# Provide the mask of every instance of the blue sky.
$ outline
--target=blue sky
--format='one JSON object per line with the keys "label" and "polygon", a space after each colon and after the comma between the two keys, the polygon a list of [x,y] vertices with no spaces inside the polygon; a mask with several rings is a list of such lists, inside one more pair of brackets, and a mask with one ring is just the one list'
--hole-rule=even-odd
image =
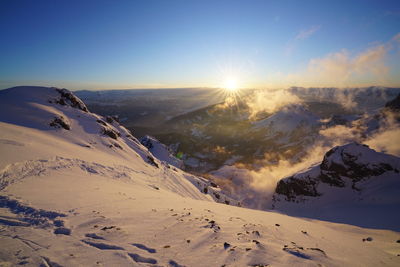
{"label": "blue sky", "polygon": [[82,1],[1,0],[0,5],[0,63],[0,89],[16,85],[47,85],[79,89],[90,89],[219,86],[228,78],[233,78],[242,87],[331,86],[356,86],[377,85],[400,86],[400,34],[400,1],[259,1],[255,0],[241,1],[190,1],[153,1]]}

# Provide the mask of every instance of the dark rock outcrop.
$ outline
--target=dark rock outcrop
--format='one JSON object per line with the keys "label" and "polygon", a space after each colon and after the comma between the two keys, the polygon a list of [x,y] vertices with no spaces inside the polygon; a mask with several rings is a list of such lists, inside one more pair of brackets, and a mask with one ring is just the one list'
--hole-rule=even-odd
{"label": "dark rock outcrop", "polygon": [[75,108],[79,109],[85,112],[89,112],[89,111],[85,104],[77,97],[71,92],[69,90],[65,89],[60,89],[56,88],[57,92],[60,93],[60,98],[54,100],[55,103],[62,105],[68,105]]}
{"label": "dark rock outcrop", "polygon": [[55,117],[50,123],[49,125],[52,127],[58,128],[62,128],[66,130],[70,130],[71,128],[70,124],[69,123],[63,116],[58,116],[60,117]]}
{"label": "dark rock outcrop", "polygon": [[120,135],[120,133],[113,129],[109,127],[102,127],[101,129],[101,133],[104,135],[106,135],[116,140]]}
{"label": "dark rock outcrop", "polygon": [[336,187],[344,187],[350,183],[353,189],[357,190],[357,183],[383,174],[391,171],[399,174],[398,165],[394,163],[400,161],[396,157],[377,152],[371,149],[366,145],[355,143],[351,143],[343,146],[334,147],[326,153],[320,165],[314,167],[306,171],[283,179],[278,182],[275,193],[282,195],[289,201],[295,201],[300,196],[307,196],[316,197],[321,195],[317,188],[321,184],[325,184]]}

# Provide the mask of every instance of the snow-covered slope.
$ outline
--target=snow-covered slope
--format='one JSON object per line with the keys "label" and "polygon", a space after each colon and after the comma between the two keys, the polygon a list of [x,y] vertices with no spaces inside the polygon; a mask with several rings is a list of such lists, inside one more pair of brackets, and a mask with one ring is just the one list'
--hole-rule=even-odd
{"label": "snow-covered slope", "polygon": [[[126,129],[111,117],[105,118],[89,112],[83,102],[66,89],[35,87],[18,87],[0,91],[0,119],[2,127],[2,135],[7,136],[2,139],[2,154],[7,156],[2,157],[0,167],[31,169],[37,171],[36,164],[44,165],[43,172],[51,165],[68,167],[78,166],[85,171],[87,165],[99,165],[106,169],[113,165],[122,165],[114,168],[121,171],[121,176],[129,176],[134,174],[135,181],[160,188],[188,197],[206,200],[218,199],[213,196],[204,194],[204,189],[210,185],[205,179],[188,174],[156,158]],[[1,180],[1,184],[11,184],[17,179],[23,179],[22,175],[8,175]],[[5,165],[17,162],[19,163],[9,166]],[[92,167],[94,173],[100,171]],[[13,136],[13,140],[9,140],[8,136]],[[160,176],[166,178],[160,180]],[[213,192],[212,187],[208,191]],[[220,201],[225,202],[224,198]]]}
{"label": "snow-covered slope", "polygon": [[365,145],[355,143],[351,143],[346,145],[333,148],[325,154],[323,161],[318,165],[310,168],[310,169],[279,181],[274,196],[274,208],[291,214],[353,224],[366,227],[381,228],[400,230],[400,158],[390,155],[377,152]]}
{"label": "snow-covered slope", "polygon": [[184,166],[183,161],[173,156],[171,151],[168,148],[168,147],[160,142],[155,138],[151,136],[147,135],[139,139],[141,143],[141,144],[148,148],[151,153],[158,159],[176,167],[183,169]]}
{"label": "snow-covered slope", "polygon": [[273,212],[256,211],[218,203],[211,201],[234,202],[226,197],[212,184],[201,178],[188,174],[153,157],[151,153],[114,120],[88,112],[83,103],[68,91],[51,88],[18,87],[0,91],[0,265],[9,266],[182,266],[319,266],[375,266],[379,265],[396,266],[400,263],[399,233],[390,231],[365,229],[352,226],[295,218]]}

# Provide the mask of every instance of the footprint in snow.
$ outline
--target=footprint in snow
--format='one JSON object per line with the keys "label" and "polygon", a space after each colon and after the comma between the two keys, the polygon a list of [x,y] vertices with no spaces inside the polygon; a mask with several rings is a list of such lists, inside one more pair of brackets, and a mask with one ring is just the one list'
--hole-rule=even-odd
{"label": "footprint in snow", "polygon": [[157,264],[157,260],[152,258],[148,258],[141,256],[138,254],[132,253],[128,253],[128,254],[135,262],[142,263]]}
{"label": "footprint in snow", "polygon": [[171,260],[167,263],[171,266],[174,267],[186,267],[183,265],[181,265],[174,261],[175,260]]}
{"label": "footprint in snow", "polygon": [[104,240],[104,238],[94,233],[88,233],[86,234],[85,235],[85,236],[91,238],[95,239],[99,239]]}
{"label": "footprint in snow", "polygon": [[81,240],[82,242],[94,247],[101,250],[125,250],[124,248],[117,246],[104,243],[93,242],[88,240]]}
{"label": "footprint in snow", "polygon": [[49,258],[45,257],[41,257],[43,262],[44,263],[40,265],[40,267],[45,266],[60,267],[61,267],[63,266],[59,264],[50,260]]}
{"label": "footprint in snow", "polygon": [[57,228],[54,230],[54,234],[60,235],[59,234],[65,235],[69,235],[71,234],[71,230],[67,228],[63,227],[58,227],[60,228]]}
{"label": "footprint in snow", "polygon": [[145,250],[150,253],[156,253],[156,249],[150,248],[142,244],[136,243],[132,243],[134,244],[130,244],[140,249]]}

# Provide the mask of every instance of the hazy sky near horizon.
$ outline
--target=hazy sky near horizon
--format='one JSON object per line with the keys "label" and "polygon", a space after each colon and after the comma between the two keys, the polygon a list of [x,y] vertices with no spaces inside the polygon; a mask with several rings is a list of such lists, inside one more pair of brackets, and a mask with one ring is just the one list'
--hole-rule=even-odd
{"label": "hazy sky near horizon", "polygon": [[125,1],[77,0],[64,1],[2,0],[0,4],[0,63],[0,89],[18,85],[39,85],[65,87],[75,89],[151,88],[172,87],[217,87],[222,85],[226,79],[234,79],[239,87],[333,86],[338,87],[379,85],[400,86],[400,1],[369,0],[327,1],[280,1],[256,0],[240,1],[216,0],[212,1],[170,0]]}

